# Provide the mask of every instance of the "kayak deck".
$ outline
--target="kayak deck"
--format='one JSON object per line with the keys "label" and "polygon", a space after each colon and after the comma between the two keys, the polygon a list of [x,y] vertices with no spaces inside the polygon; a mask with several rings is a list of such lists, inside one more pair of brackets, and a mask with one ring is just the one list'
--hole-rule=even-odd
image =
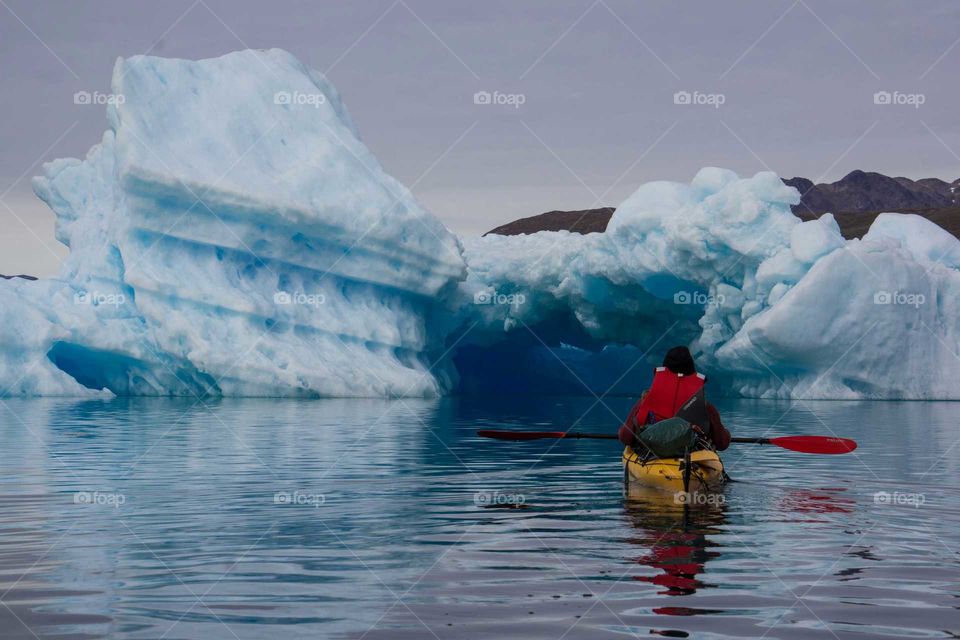
{"label": "kayak deck", "polygon": [[[628,445],[623,452],[622,459],[625,469],[625,480],[643,485],[674,492],[684,491],[683,480],[682,458],[657,458],[645,460]],[[723,464],[717,452],[709,450],[697,450],[690,453],[691,467],[689,489],[690,493],[715,491],[721,488],[725,480]]]}

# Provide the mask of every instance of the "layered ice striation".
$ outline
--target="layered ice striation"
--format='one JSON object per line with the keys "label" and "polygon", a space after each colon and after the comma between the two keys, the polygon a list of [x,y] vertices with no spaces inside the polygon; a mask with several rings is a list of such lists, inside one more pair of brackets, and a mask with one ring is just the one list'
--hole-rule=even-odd
{"label": "layered ice striation", "polygon": [[428,329],[435,308],[465,275],[459,242],[413,198],[408,189],[386,174],[362,142],[335,89],[322,75],[306,68],[285,51],[241,51],[217,59],[189,61],[140,56],[116,62],[111,89],[117,98],[108,108],[109,129],[85,159],[49,162],[33,189],[55,211],[57,238],[71,249],[60,278],[31,287],[4,283],[0,296],[11,298],[0,337],[20,359],[5,359],[3,378],[8,393],[74,393],[79,388],[108,390],[118,394],[328,395],[431,396],[447,390],[450,374],[434,364],[433,351],[442,348]]}
{"label": "layered ice striation", "polygon": [[84,160],[56,160],[33,182],[36,193],[55,211],[57,238],[71,249],[60,277],[44,281],[0,280],[0,395],[87,394],[348,396],[433,396],[451,392],[634,393],[649,380],[650,366],[673,344],[691,344],[703,369],[729,392],[756,397],[834,398],[958,398],[959,346],[960,241],[918,215],[882,214],[863,239],[845,240],[831,214],[803,223],[789,211],[800,195],[769,171],[745,178],[715,167],[701,170],[689,184],[654,182],[643,185],[617,208],[605,233],[548,232],[458,240],[383,169],[362,142],[333,86],[283,51],[243,51],[200,62],[136,56],[116,63],[108,130]]}

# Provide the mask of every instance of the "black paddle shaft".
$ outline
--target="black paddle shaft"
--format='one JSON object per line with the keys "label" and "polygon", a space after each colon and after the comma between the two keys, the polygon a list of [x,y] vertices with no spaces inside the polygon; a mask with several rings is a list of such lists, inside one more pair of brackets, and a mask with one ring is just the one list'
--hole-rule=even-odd
{"label": "black paddle shaft", "polygon": [[[601,439],[614,440],[618,439],[618,435],[614,434],[589,433],[579,432],[567,432],[562,438],[593,439]],[[730,442],[737,443],[770,444],[771,438],[743,437],[732,437]]]}
{"label": "black paddle shaft", "polygon": [[618,440],[618,435],[614,434],[586,433],[578,432],[567,432],[563,438],[594,439]]}
{"label": "black paddle shaft", "polygon": [[[566,438],[587,439],[596,439],[615,440],[619,438],[616,434],[585,433],[581,432],[568,432],[562,437]],[[732,437],[730,441],[734,443],[771,444],[771,438],[747,437]]]}
{"label": "black paddle shaft", "polygon": [[[836,437],[814,436],[784,436],[773,438],[732,438],[730,442],[769,445],[796,452],[815,454],[843,454],[853,452],[857,447],[857,443],[849,439]],[[526,441],[550,438],[592,439],[605,440],[617,440],[618,436],[614,434],[574,432],[564,432],[560,431],[548,432],[485,430],[481,430],[476,433],[482,437],[513,441]]]}

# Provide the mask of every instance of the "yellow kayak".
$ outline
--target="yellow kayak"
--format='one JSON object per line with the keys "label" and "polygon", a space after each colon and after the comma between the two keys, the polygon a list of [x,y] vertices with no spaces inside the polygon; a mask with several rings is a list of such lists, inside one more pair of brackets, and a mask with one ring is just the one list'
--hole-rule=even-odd
{"label": "yellow kayak", "polygon": [[[672,492],[680,492],[684,490],[683,481],[682,458],[658,458],[643,460],[629,445],[623,452],[622,460],[625,467],[625,479],[631,482]],[[724,485],[725,477],[723,463],[716,452],[708,450],[697,450],[690,453],[691,467],[689,493],[715,491]]]}

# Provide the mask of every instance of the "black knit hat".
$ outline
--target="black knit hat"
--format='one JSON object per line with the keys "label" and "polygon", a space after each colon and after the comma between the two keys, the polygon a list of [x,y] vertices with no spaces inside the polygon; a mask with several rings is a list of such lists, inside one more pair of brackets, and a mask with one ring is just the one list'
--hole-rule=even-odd
{"label": "black knit hat", "polygon": [[676,374],[689,375],[693,375],[696,371],[694,361],[689,349],[685,346],[676,346],[668,351],[665,356],[663,362],[663,366]]}

